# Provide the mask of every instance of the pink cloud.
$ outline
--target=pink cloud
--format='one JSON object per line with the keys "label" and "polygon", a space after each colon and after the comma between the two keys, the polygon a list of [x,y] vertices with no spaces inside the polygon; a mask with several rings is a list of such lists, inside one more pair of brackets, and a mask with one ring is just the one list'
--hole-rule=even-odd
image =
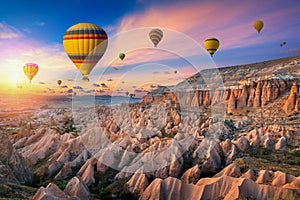
{"label": "pink cloud", "polygon": [[[202,45],[203,41],[208,37],[217,37],[221,42],[220,49],[227,49],[238,48],[251,45],[259,44],[262,42],[271,42],[282,36],[282,27],[294,20],[289,20],[298,11],[298,7],[282,8],[277,4],[281,1],[274,1],[270,2],[264,1],[244,1],[240,4],[235,1],[224,1],[222,2],[210,1],[208,2],[201,2],[179,3],[171,5],[160,6],[154,6],[145,11],[125,16],[117,26],[117,32],[127,31],[134,28],[149,27],[158,27],[176,30],[186,34],[194,39]],[[252,26],[254,20],[261,19],[265,22],[265,26],[259,38],[256,32]]]}
{"label": "pink cloud", "polygon": [[13,27],[9,25],[4,23],[0,23],[0,39],[9,39],[18,38],[22,37],[22,35],[18,30]]}

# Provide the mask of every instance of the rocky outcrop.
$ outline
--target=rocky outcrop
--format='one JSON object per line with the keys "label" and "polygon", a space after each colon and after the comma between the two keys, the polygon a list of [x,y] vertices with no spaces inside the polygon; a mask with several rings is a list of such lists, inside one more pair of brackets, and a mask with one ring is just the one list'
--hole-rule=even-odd
{"label": "rocky outcrop", "polygon": [[0,136],[0,144],[1,142],[0,149],[0,183],[11,184],[26,184],[24,183],[31,184],[32,182],[32,176],[30,171],[26,164],[25,160],[15,149],[9,140],[9,139],[4,136]]}
{"label": "rocky outcrop", "polygon": [[185,183],[191,183],[195,184],[199,179],[201,174],[201,171],[199,165],[195,165],[195,166],[191,168],[186,171],[185,172],[181,177],[180,179]]}
{"label": "rocky outcrop", "polygon": [[79,198],[73,197],[71,197],[67,195],[56,186],[55,184],[51,183],[49,184],[48,184],[46,188],[42,187],[38,190],[36,194],[30,199],[33,200],[48,200],[52,199],[63,200],[79,200]]}
{"label": "rocky outcrop", "polygon": [[88,188],[79,177],[73,177],[68,183],[65,188],[64,191],[65,194],[71,197],[77,197],[81,200],[85,200],[90,198],[90,192]]}
{"label": "rocky outcrop", "polygon": [[229,99],[227,105],[227,113],[234,113],[237,108],[237,100],[235,96],[233,91],[232,91]]}
{"label": "rocky outcrop", "polygon": [[42,187],[41,187],[31,199],[32,200],[60,200],[85,200],[90,199],[90,193],[88,187],[82,182],[80,178],[76,177],[73,177],[68,183],[63,192],[62,190],[58,188],[58,186],[53,183],[49,183],[46,188]]}
{"label": "rocky outcrop", "polygon": [[212,178],[202,178],[195,184],[188,184],[175,178],[170,177],[164,180],[156,178],[141,195],[140,199],[144,200],[153,199],[196,199],[222,199],[226,200],[235,199],[296,199],[300,194],[300,185],[298,180],[296,177],[280,172],[275,172],[263,170],[258,173],[258,178],[255,171],[251,169],[242,175],[238,166],[232,163]]}
{"label": "rocky outcrop", "polygon": [[235,139],[231,142],[234,143],[238,149],[243,151],[247,150],[250,146],[254,147],[260,145],[269,150],[283,150],[287,148],[288,144],[296,143],[300,141],[294,138],[293,137],[294,129],[293,127],[289,127],[276,125],[269,125],[269,126],[258,128],[246,133],[241,133],[241,136],[236,139]]}
{"label": "rocky outcrop", "polygon": [[127,183],[129,187],[129,190],[131,193],[140,194],[145,190],[148,185],[149,185],[148,180],[145,174],[135,173],[130,179]]}
{"label": "rocky outcrop", "polygon": [[290,93],[283,107],[283,110],[288,114],[293,113],[295,111],[299,111],[299,103],[300,95],[298,94],[299,92],[298,86],[296,82],[294,82],[291,88]]}

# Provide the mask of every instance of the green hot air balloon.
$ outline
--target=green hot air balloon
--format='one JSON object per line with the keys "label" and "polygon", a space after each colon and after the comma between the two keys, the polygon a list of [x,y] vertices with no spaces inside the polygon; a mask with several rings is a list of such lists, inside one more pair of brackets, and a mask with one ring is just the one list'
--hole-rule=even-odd
{"label": "green hot air balloon", "polygon": [[125,57],[125,54],[124,53],[120,53],[119,56],[119,57],[122,61]]}

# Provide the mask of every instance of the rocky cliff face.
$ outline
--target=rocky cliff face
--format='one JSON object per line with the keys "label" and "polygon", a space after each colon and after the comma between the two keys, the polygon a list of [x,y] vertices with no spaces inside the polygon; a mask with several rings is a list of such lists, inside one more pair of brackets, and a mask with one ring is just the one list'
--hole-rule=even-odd
{"label": "rocky cliff face", "polygon": [[210,91],[212,90],[198,90],[183,92],[165,92],[160,95],[151,97],[151,94],[143,97],[142,102],[150,103],[154,103],[158,104],[167,101],[172,101],[175,103],[181,102],[181,105],[187,105],[192,107],[201,106],[208,107],[220,103],[227,103],[227,113],[235,113],[242,112],[252,107],[255,108],[264,107],[269,103],[275,100],[281,96],[285,95],[287,90],[291,89],[291,93],[284,108],[285,112],[289,112],[297,110],[299,106],[299,93],[295,82],[292,87],[294,80],[273,79],[269,80],[262,80],[252,83],[248,85],[243,85],[242,88],[230,88],[222,90]]}
{"label": "rocky cliff face", "polygon": [[283,110],[288,114],[299,111],[300,95],[299,87],[297,83],[298,82],[294,82],[291,88],[290,93],[283,107]]}

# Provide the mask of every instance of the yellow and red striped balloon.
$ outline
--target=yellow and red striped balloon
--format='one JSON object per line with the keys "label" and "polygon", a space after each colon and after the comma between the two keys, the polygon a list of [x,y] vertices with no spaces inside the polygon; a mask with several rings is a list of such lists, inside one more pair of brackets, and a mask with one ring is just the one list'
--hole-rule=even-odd
{"label": "yellow and red striped balloon", "polygon": [[90,73],[94,67],[102,57],[106,50],[107,46],[107,40],[108,40],[106,32],[99,26],[89,23],[80,23],[70,27],[65,33],[63,39],[63,45],[66,52],[69,57],[84,77],[83,76],[83,80],[89,81],[88,77]]}
{"label": "yellow and red striped balloon", "polygon": [[23,68],[24,73],[27,77],[27,79],[28,77],[30,84],[32,80],[38,72],[39,68],[37,64],[33,63],[26,63]]}

